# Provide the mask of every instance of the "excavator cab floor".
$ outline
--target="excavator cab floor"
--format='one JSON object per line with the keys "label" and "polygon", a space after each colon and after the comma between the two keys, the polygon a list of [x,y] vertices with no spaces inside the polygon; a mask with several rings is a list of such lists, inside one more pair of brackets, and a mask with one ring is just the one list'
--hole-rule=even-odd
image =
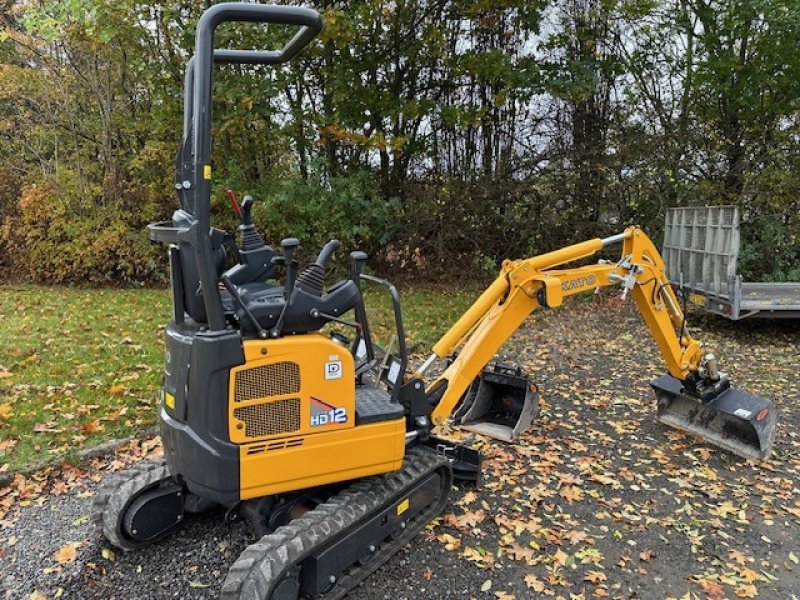
{"label": "excavator cab floor", "polygon": [[656,419],[665,424],[698,436],[712,444],[748,459],[764,460],[768,457],[774,441],[776,424],[776,409],[770,400],[730,387],[709,401],[704,401],[685,393],[681,381],[669,375],[664,375],[650,383],[657,397]]}

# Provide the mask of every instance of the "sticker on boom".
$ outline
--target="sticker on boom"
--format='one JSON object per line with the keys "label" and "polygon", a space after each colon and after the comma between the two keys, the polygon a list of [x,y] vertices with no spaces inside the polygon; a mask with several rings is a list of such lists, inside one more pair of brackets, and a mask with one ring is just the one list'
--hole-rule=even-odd
{"label": "sticker on boom", "polygon": [[347,423],[347,410],[342,407],[335,407],[315,397],[311,397],[311,418],[310,423],[311,427],[317,427],[338,424],[343,424]]}

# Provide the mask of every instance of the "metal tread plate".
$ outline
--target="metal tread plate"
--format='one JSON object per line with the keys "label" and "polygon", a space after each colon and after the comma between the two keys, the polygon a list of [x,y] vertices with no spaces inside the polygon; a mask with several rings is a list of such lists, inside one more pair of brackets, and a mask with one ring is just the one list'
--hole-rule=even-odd
{"label": "metal tread plate", "polygon": [[356,401],[355,405],[356,413],[356,426],[376,422],[398,419],[404,417],[405,413],[404,407],[398,403],[392,402],[391,397],[389,393],[377,388],[367,387],[356,387]]}

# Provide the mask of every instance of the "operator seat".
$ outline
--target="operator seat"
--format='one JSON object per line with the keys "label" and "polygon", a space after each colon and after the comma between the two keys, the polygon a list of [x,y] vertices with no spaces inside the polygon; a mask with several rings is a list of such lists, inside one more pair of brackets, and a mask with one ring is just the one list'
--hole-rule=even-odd
{"label": "operator seat", "polygon": [[[182,241],[178,244],[179,254],[179,263],[183,296],[183,303],[185,311],[191,319],[198,323],[207,323],[206,309],[200,287],[200,281],[195,254],[190,244]],[[224,269],[226,258],[225,245],[228,241],[228,234],[221,230],[212,227],[210,237],[216,272],[221,273]],[[179,209],[172,214],[172,223],[174,227],[189,229],[194,221],[194,216],[187,212]],[[230,304],[231,299],[227,292],[223,297],[223,304]]]}

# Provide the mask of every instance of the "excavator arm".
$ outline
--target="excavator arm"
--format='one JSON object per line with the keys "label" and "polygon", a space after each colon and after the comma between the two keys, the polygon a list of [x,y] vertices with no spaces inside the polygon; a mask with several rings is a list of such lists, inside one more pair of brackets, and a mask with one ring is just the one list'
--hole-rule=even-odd
{"label": "excavator arm", "polygon": [[[524,260],[504,261],[499,276],[433,347],[433,354],[415,374],[418,378],[437,359],[443,359],[461,347],[453,362],[425,390],[434,407],[431,416],[434,425],[442,425],[451,414],[471,384],[503,344],[534,310],[542,306],[552,308],[560,306],[567,297],[601,287],[622,285],[624,297],[632,296],[665,362],[669,374],[652,383],[658,398],[659,420],[699,435],[744,456],[764,458],[769,451],[774,433],[774,410],[770,401],[731,389],[726,375],[718,371],[715,356],[703,353],[701,344],[690,336],[685,327],[685,316],[668,280],[664,263],[654,244],[640,228],[630,227],[620,234],[604,239],[597,238]],[[621,259],[615,263],[602,260],[594,264],[570,268],[558,268],[568,263],[595,255],[606,246],[622,243]],[[757,430],[762,425],[766,427],[762,437]],[[727,441],[736,438],[735,448]]]}

